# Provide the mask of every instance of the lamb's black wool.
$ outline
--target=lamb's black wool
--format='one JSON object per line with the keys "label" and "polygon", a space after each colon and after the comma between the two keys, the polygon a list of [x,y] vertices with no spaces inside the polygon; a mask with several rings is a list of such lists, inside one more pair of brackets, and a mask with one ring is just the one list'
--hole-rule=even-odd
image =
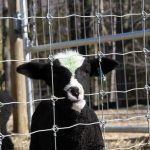
{"label": "lamb's black wool", "polygon": [[[95,125],[87,126],[80,125],[69,129],[63,130],[59,130],[57,133],[57,149],[60,150],[100,150],[102,149],[104,145],[103,140],[101,133],[101,131],[99,125]],[[74,111],[70,109],[62,109],[60,105],[59,107],[56,103],[56,123],[58,127],[66,127],[79,123],[85,123],[98,122],[98,120],[95,114],[87,105],[82,109],[81,113]],[[43,129],[48,129],[53,127],[53,119],[52,106],[51,102],[41,102],[41,104],[37,107],[36,111],[33,116],[32,121],[31,131],[33,131]],[[50,149],[54,150],[54,140],[53,131],[49,131],[51,132],[46,132],[34,134],[32,136],[30,148],[32,150],[38,149],[41,150],[46,150]]]}
{"label": "lamb's black wool", "polygon": [[[82,80],[86,75],[93,76],[99,76],[99,60],[97,59],[90,60],[89,62],[79,54],[75,52],[69,51],[68,52],[55,55],[54,58],[53,71],[54,91],[54,95],[58,97],[66,97],[63,99],[57,100],[55,103],[55,122],[58,127],[68,127],[80,123],[91,123],[98,122],[97,117],[93,110],[88,107],[84,98],[84,87],[82,84]],[[92,125],[79,125],[72,127],[68,129],[61,129],[57,131],[57,150],[101,150],[104,148],[104,144],[101,131],[99,124]],[[42,101],[38,106],[35,111],[32,118],[31,133],[38,130],[49,129],[53,128],[54,121],[53,118],[53,106],[52,101]],[[45,64],[37,63],[30,62],[22,65],[17,68],[18,72],[27,76],[34,79],[41,79],[45,81],[51,87],[51,67],[49,63]],[[54,150],[54,131],[47,131],[45,132],[39,132],[31,135],[30,150]],[[117,66],[117,63],[113,60],[106,58],[102,58],[101,64],[103,73],[105,74],[109,72]],[[65,57],[66,60],[64,61],[62,57]],[[80,75],[83,77],[79,79]],[[69,56],[72,59],[68,59]]]}

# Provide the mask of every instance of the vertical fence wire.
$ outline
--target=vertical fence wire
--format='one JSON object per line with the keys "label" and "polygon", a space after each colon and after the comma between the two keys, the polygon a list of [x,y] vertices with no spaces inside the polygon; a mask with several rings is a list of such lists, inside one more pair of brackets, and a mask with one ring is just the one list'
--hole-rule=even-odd
{"label": "vertical fence wire", "polygon": [[[137,80],[138,82],[137,77],[137,72],[136,59],[136,55],[135,57],[136,53],[134,53],[133,56],[134,65],[134,69],[135,81],[134,82],[136,90],[138,87],[138,85],[137,82],[138,84]],[[139,101],[138,94],[138,90],[135,91],[136,101],[136,105],[137,113],[139,116]],[[134,29],[134,24],[133,19],[134,21],[133,16],[131,16],[131,30],[133,33]],[[133,13],[133,4],[132,0],[130,0],[130,12]],[[133,37],[132,42],[132,50],[135,51],[135,40]],[[138,123],[137,124],[138,126]]]}
{"label": "vertical fence wire", "polygon": [[[101,35],[100,30],[102,30],[103,19],[102,17],[100,8],[99,7],[96,13],[97,25],[97,35],[99,40],[98,45],[98,52],[97,52],[99,63],[99,74],[100,86],[98,98],[98,110],[100,110],[99,106],[101,105],[102,118],[100,119],[99,117],[99,120],[103,120],[100,122],[102,122],[101,124],[102,134],[103,132],[104,146],[106,142],[105,135],[105,123],[104,110],[103,106],[104,102],[104,87],[105,77],[102,70],[101,64],[103,56],[103,51],[101,45]],[[97,2],[100,3],[100,1]],[[98,6],[100,6],[99,4]]]}
{"label": "vertical fence wire", "polygon": [[[46,31],[45,24],[46,26],[46,21],[43,19],[42,24],[42,40],[43,44],[46,44]],[[42,17],[46,16],[45,15],[45,8],[46,6],[45,5],[43,6],[43,3],[41,7],[42,7],[41,9],[41,13]],[[50,95],[50,90],[48,86],[46,88],[47,95]],[[48,56],[47,55],[47,51],[44,51],[44,57]]]}
{"label": "vertical fence wire", "polygon": [[[134,77],[135,75],[134,83],[136,90],[135,91],[136,105],[137,114],[139,115],[140,114],[139,105],[138,90],[137,91],[138,86],[137,73],[136,58],[136,53],[134,53],[133,56],[134,70]],[[133,16],[129,17],[131,18],[131,30],[133,33],[134,29],[134,21],[133,23],[134,17]],[[130,13],[133,13],[133,4],[132,0],[130,0]],[[132,42],[132,50],[135,51],[135,40],[133,37]],[[136,125],[139,126],[138,123],[138,119],[137,117],[137,121]]]}
{"label": "vertical fence wire", "polygon": [[[83,18],[83,26],[84,30],[83,28],[84,32],[84,37],[86,40],[87,36],[87,32],[86,34],[87,29],[85,28],[90,28],[86,26],[86,22],[87,22],[86,18]],[[84,17],[86,15],[88,10],[86,9],[84,5],[85,5],[86,1],[84,0],[82,0],[82,8],[81,12],[83,13],[81,13]],[[88,53],[87,46],[85,46],[85,53],[87,56]],[[89,7],[89,6],[88,5],[88,7]],[[82,30],[82,29],[81,28],[81,30]]]}
{"label": "vertical fence wire", "polygon": [[[113,4],[112,0],[109,0],[110,13],[111,19],[110,17],[111,23],[111,33],[109,34],[116,34],[116,17],[113,17],[113,7],[112,9]],[[118,115],[117,116],[118,120],[119,118],[119,104],[118,100],[117,95],[116,93],[111,93],[110,96],[110,100],[111,102],[114,101],[116,102],[116,110]],[[112,50],[114,54],[116,51],[116,42],[114,41],[112,41]],[[115,90],[116,90],[116,86],[115,89],[114,88],[114,84],[116,83],[116,79],[112,79],[111,77],[111,86],[113,85],[113,89],[111,88],[111,90]],[[116,57],[117,56],[113,55],[113,59],[116,59]],[[115,73],[116,75],[116,70]],[[115,76],[114,78],[116,78]]]}
{"label": "vertical fence wire", "polygon": [[[78,38],[78,31],[77,18],[78,17],[74,16],[74,22],[75,20],[74,25],[75,28],[70,30],[75,30],[74,34],[75,32],[75,40],[79,39]],[[73,0],[73,4],[74,14],[77,14],[76,5],[77,5],[79,4],[75,2],[77,1]],[[77,49],[78,51],[78,47],[77,45]]]}
{"label": "vertical fence wire", "polygon": [[[46,44],[46,36],[45,38],[46,34],[45,31],[46,33],[45,24],[45,20],[43,20],[42,23],[42,31],[43,35],[42,33],[43,37],[42,35],[43,39],[43,44]],[[45,11],[44,7],[46,6],[43,7],[43,5],[41,9],[43,10],[41,10],[42,12],[42,17],[46,16],[45,15],[44,13],[45,13],[44,9]],[[46,54],[46,51],[45,52]],[[46,56],[46,55],[45,54],[45,56]]]}
{"label": "vertical fence wire", "polygon": [[[124,75],[124,79],[125,83],[127,83],[126,70],[126,66],[125,57],[127,56],[123,56],[123,65]],[[127,118],[129,118],[129,110],[128,99],[128,95],[126,92],[125,96],[126,102],[126,107],[127,111],[126,112]],[[122,8],[123,4],[122,6],[122,0],[120,0],[119,4],[120,2],[120,14],[122,17],[123,13]],[[121,18],[121,32],[123,35],[124,30],[123,32],[123,23],[124,25],[123,20],[125,18]],[[124,40],[120,41],[122,42],[122,49],[123,53],[125,53]],[[125,87],[125,91],[127,91],[127,84],[125,84],[124,87]]]}
{"label": "vertical fence wire", "polygon": [[52,31],[52,21],[53,21],[51,16],[50,1],[51,0],[48,0],[48,9],[47,18],[49,30],[49,41],[50,45],[49,50],[50,55],[49,56],[51,71],[51,95],[52,95],[50,99],[52,101],[53,109],[53,128],[54,142],[54,146],[55,150],[57,150],[57,131],[56,133],[57,129],[56,120],[56,116],[55,111],[56,113],[55,106],[55,102],[56,98],[55,100],[54,85],[53,66],[53,56],[51,48],[52,39],[51,35]]}
{"label": "vertical fence wire", "polygon": [[150,101],[149,96],[149,92],[150,88],[148,84],[148,55],[149,51],[146,47],[146,34],[145,36],[146,25],[147,13],[145,11],[145,0],[142,0],[141,3],[141,7],[142,13],[141,11],[142,17],[142,21],[143,37],[143,49],[145,61],[145,88],[146,92],[147,104],[147,115],[146,115],[148,124],[148,128],[149,138],[148,143],[150,146],[150,108],[149,103]]}
{"label": "vertical fence wire", "polygon": [[[61,26],[60,19],[58,19],[58,35],[59,33],[58,38],[59,40],[57,41],[61,42],[62,41],[61,34]],[[60,11],[60,4],[59,6],[60,2],[61,1],[57,0],[59,2],[57,4],[58,16],[61,16]]]}
{"label": "vertical fence wire", "polygon": [[[38,38],[39,40],[38,33],[38,29],[37,31],[38,26],[37,28],[37,22],[36,18],[34,18],[33,19],[33,31],[34,39],[34,43],[37,47],[39,45],[39,41]],[[37,1],[35,0],[33,0],[33,16],[35,16],[36,17],[38,12],[37,13],[38,9],[36,9],[40,6],[37,5]],[[39,88],[38,89],[39,93],[38,91],[39,94],[39,97],[42,98],[41,82],[39,79],[38,84]],[[38,51],[36,54],[36,57],[40,58],[40,55]]]}
{"label": "vertical fence wire", "polygon": [[[69,32],[70,31],[69,24],[69,20],[70,19],[66,18],[66,23],[67,37],[67,41],[71,40],[70,39]],[[68,2],[69,1],[65,0],[65,14],[68,15]]]}

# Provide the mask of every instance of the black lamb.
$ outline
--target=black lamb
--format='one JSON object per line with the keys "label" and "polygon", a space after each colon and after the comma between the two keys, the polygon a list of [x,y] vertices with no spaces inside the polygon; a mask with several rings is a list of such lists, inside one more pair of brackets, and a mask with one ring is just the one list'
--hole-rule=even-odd
{"label": "black lamb", "polygon": [[[33,114],[31,128],[31,132],[35,132],[31,136],[30,150],[55,150],[55,146],[57,146],[57,150],[102,150],[104,147],[104,143],[98,119],[96,115],[93,110],[89,108],[86,104],[86,100],[84,100],[84,88],[82,83],[83,79],[87,76],[99,76],[101,71],[105,74],[111,71],[117,66],[117,62],[113,60],[103,57],[101,62],[101,69],[99,63],[99,59],[87,60],[82,56],[78,53],[73,51],[68,51],[54,55],[53,66],[48,63],[29,62],[19,66],[17,69],[18,72],[27,76],[33,79],[40,79],[45,81],[48,86],[52,87],[52,81],[53,81],[54,95],[55,96],[63,99],[58,99],[55,103],[51,100],[47,101],[42,101],[38,106]],[[46,129],[52,129],[54,130],[36,132],[35,131],[42,130]],[[52,73],[51,68],[53,68],[53,80],[52,79]],[[53,108],[53,104],[55,104],[55,113]],[[56,133],[56,139],[54,134],[54,133]],[[70,128],[64,128],[68,126]],[[54,118],[54,113],[55,115],[55,121]]]}

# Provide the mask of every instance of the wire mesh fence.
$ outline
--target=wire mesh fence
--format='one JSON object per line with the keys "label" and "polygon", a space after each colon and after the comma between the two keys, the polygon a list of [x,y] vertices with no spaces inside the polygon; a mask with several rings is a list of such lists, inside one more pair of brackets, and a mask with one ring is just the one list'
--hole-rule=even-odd
{"label": "wire mesh fence", "polygon": [[[26,59],[22,62],[35,61],[39,61],[43,62],[48,61],[48,56],[69,49],[74,49],[80,52],[83,56],[88,58],[95,57],[110,57],[116,59],[120,64],[116,71],[113,71],[109,76],[102,78],[87,79],[90,83],[90,87],[87,87],[85,95],[88,100],[87,102],[90,107],[94,109],[98,116],[100,121],[85,125],[101,124],[103,131],[104,141],[107,131],[116,132],[143,132],[148,133],[148,138],[147,142],[138,144],[130,147],[120,147],[114,149],[131,149],[143,147],[150,144],[150,126],[149,121],[150,117],[149,100],[149,52],[150,46],[149,42],[150,30],[149,20],[150,16],[149,9],[150,4],[149,0],[131,0],[125,1],[121,0],[117,1],[112,0],[102,1],[104,0],[78,1],[74,1],[60,0],[56,1],[50,0],[47,1],[33,0],[28,2],[28,6],[21,6],[28,8],[28,12],[22,12],[23,14],[20,18],[16,17],[6,17],[2,16],[1,19],[6,19],[21,20],[23,24],[24,38],[26,53]],[[30,101],[26,102],[30,108],[30,118],[37,104],[37,102],[49,100],[51,93],[53,96],[53,89],[49,89],[42,81],[34,81],[28,80],[28,92]],[[20,134],[2,135],[2,137],[10,137],[14,135],[21,136],[27,136],[35,133]],[[2,108],[3,106],[15,104],[20,105],[22,102],[12,102],[8,103],[0,103]],[[75,126],[80,126],[80,123],[69,127],[58,128],[58,130],[64,129],[66,130]],[[0,63],[18,61],[17,60],[1,60]],[[53,128],[35,132],[51,131],[57,132]],[[106,140],[106,149],[111,149],[108,144]],[[21,1],[21,5],[25,4]],[[28,31],[24,31],[25,27]],[[57,149],[57,144],[54,148]]]}

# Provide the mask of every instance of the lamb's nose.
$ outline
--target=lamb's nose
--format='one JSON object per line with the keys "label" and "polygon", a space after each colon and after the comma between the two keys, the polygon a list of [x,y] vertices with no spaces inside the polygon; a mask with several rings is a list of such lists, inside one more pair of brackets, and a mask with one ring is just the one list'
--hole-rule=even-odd
{"label": "lamb's nose", "polygon": [[76,87],[71,87],[70,92],[71,90],[72,95],[76,97],[77,99],[79,95],[79,89]]}

